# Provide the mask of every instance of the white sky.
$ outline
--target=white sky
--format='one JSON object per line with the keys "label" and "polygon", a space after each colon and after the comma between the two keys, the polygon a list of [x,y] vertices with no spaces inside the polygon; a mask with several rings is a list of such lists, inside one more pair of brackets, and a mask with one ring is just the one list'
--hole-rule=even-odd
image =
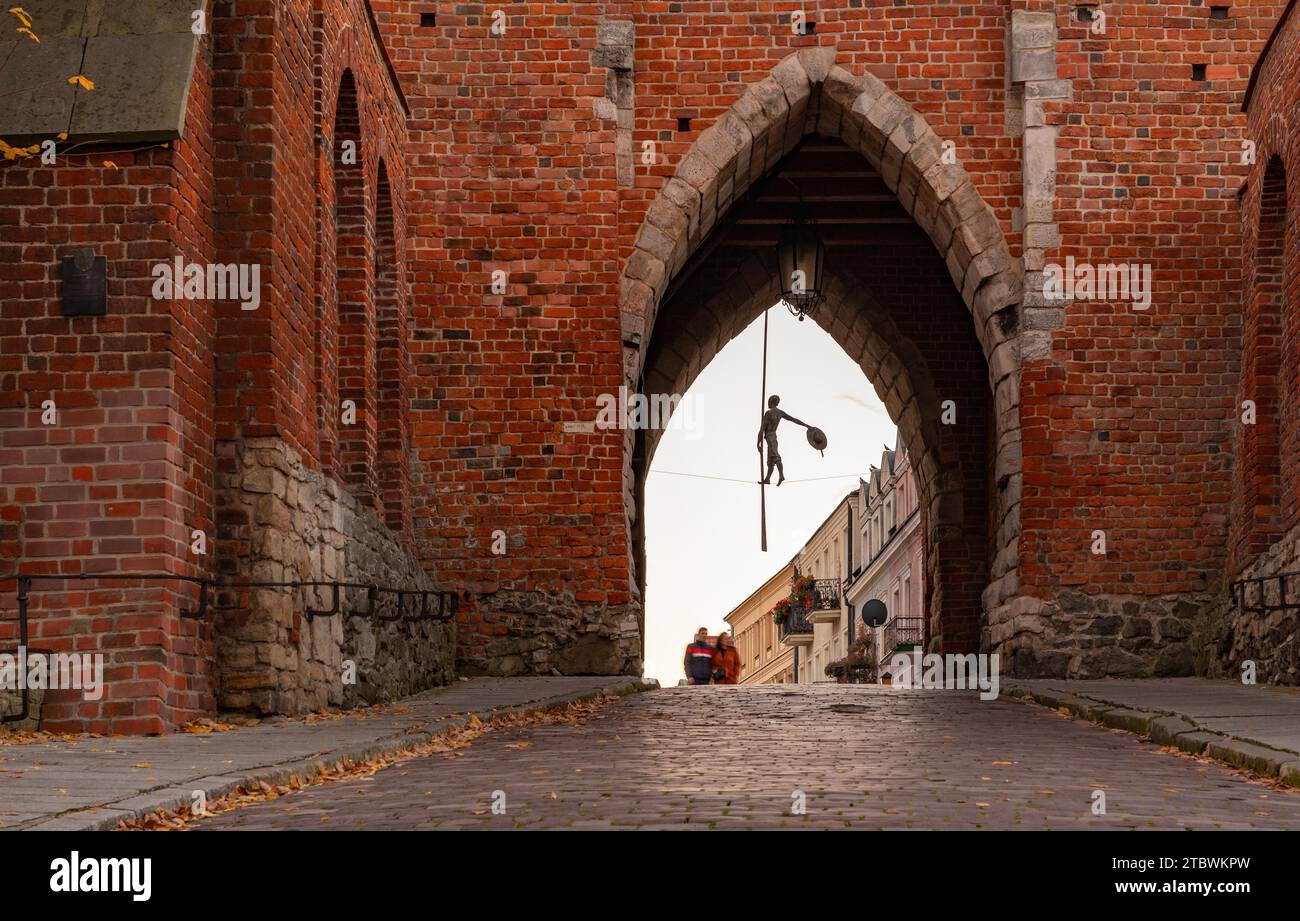
{"label": "white sky", "polygon": [[[799,323],[780,304],[769,311],[768,393],[781,395],[781,409],[826,432],[829,443],[824,458],[808,445],[803,428],[784,421],[778,433],[787,479],[783,487],[767,489],[768,553],[759,551],[759,459],[755,444],[760,418],[763,322],[761,316],[722,350],[696,379],[660,441],[646,486],[647,567],[646,676],[668,687],[682,678],[682,655],[697,626],[706,626],[714,634],[726,627],[723,617],[793,557],[840,500],[857,486],[857,477],[879,462],[884,446],[893,446],[895,428],[861,368],[812,319]],[[667,475],[664,471],[746,480],[739,483]],[[843,474],[843,478],[800,483],[795,480]]]}

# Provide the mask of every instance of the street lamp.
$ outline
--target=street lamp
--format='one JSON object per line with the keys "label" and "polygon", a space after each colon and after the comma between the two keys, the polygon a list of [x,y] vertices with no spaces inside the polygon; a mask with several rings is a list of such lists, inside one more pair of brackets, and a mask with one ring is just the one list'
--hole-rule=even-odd
{"label": "street lamp", "polygon": [[785,229],[777,246],[778,269],[782,285],[782,300],[793,315],[801,321],[813,312],[824,298],[823,280],[825,257],[825,247],[817,232],[815,221],[805,218],[801,212]]}

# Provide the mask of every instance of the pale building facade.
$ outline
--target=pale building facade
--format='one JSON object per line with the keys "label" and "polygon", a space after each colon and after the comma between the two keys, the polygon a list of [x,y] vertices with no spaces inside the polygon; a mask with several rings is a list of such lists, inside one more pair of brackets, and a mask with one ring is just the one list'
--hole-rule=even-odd
{"label": "pale building facade", "polygon": [[793,572],[793,562],[788,562],[762,585],[724,618],[728,624],[741,658],[742,666],[740,684],[792,683],[794,678],[793,649],[781,641],[779,628],[774,621],[772,611],[776,604],[790,595]]}
{"label": "pale building facade", "polygon": [[816,578],[819,584],[819,603],[806,615],[812,629],[810,634],[794,633],[788,636],[787,643],[794,647],[797,660],[796,679],[799,684],[833,680],[825,675],[826,666],[847,653],[851,623],[850,613],[844,601],[842,586],[853,562],[854,526],[859,490],[849,494],[836,507],[795,557],[795,566],[800,576]]}
{"label": "pale building facade", "polygon": [[[873,651],[884,672],[895,649],[923,639],[924,609],[924,546],[919,497],[907,453],[901,442],[882,453],[880,465],[835,507],[792,560],[727,616],[745,665],[741,683],[793,682],[802,684],[835,681],[826,675],[826,666],[846,656],[855,641],[863,639],[865,629],[858,619],[864,603],[876,598],[884,603],[889,613],[888,622],[871,633]],[[781,624],[776,624],[772,608],[791,597],[797,580],[814,579],[816,584],[796,598],[796,610]]]}
{"label": "pale building facade", "polygon": [[869,600],[878,599],[887,606],[889,621],[875,631],[875,652],[884,672],[896,647],[913,641],[923,642],[924,618],[924,544],[918,491],[905,446],[899,440],[893,450],[884,450],[879,467],[873,468],[856,493],[860,559],[855,565],[845,586],[846,604],[858,613]]}

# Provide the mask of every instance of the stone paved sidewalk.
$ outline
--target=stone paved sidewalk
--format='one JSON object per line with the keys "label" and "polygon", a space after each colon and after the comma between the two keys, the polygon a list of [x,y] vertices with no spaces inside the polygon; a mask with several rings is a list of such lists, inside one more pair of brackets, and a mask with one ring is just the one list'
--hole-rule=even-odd
{"label": "stone paved sidewalk", "polygon": [[1300,688],[1283,688],[1197,678],[1071,681],[1005,679],[1002,691],[1028,693],[1042,705],[1068,708],[1075,714],[1110,727],[1128,730],[1195,754],[1203,754],[1300,787]]}
{"label": "stone paved sidewalk", "polygon": [[309,777],[319,765],[333,764],[347,757],[356,760],[411,746],[467,723],[472,715],[481,718],[553,708],[603,693],[620,695],[655,686],[629,677],[547,677],[543,678],[478,678],[422,693],[366,714],[309,722],[293,720],[207,734],[177,733],[162,737],[104,737],[23,745],[5,745],[0,734],[0,828],[62,831],[106,829],[158,809],[175,809],[191,803],[194,791],[202,790],[210,801],[250,781],[285,783],[290,775]]}

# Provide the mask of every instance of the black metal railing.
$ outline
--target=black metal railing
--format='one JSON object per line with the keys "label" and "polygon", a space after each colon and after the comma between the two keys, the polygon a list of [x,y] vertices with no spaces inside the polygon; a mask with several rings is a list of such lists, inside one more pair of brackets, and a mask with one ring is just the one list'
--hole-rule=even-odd
{"label": "black metal railing", "polygon": [[899,646],[921,645],[924,640],[924,620],[920,617],[897,617],[890,620],[885,626],[882,646],[880,653],[882,657],[889,657]]}
{"label": "black metal railing", "polygon": [[[202,619],[209,610],[237,610],[241,606],[212,604],[210,597],[214,590],[234,590],[259,588],[324,591],[329,601],[328,608],[313,607],[309,602],[310,595],[304,595],[302,608],[307,619],[338,616],[369,617],[377,621],[391,622],[450,621],[459,612],[461,599],[470,599],[470,592],[400,588],[370,583],[330,581],[273,581],[220,579],[164,573],[78,573],[0,576],[0,583],[16,582],[19,646],[26,649],[29,637],[29,609],[31,593],[36,582],[173,582],[197,586],[197,595],[193,607],[181,608],[178,615],[187,619]],[[24,683],[19,714],[0,717],[0,723],[18,722],[29,718],[29,692]],[[351,591],[364,594],[365,605],[348,606],[344,600]],[[380,606],[382,597],[395,597],[395,605]],[[397,612],[385,611],[386,607],[395,607]]]}
{"label": "black metal railing", "polygon": [[782,640],[794,635],[807,635],[813,633],[813,627],[808,618],[808,611],[800,607],[792,609],[780,625],[780,636]]}
{"label": "black metal railing", "polygon": [[797,580],[789,600],[791,604],[811,612],[816,612],[840,609],[840,582],[836,579]]}
{"label": "black metal railing", "polygon": [[1267,576],[1238,579],[1229,585],[1230,598],[1239,611],[1246,613],[1261,614],[1277,611],[1289,611],[1300,610],[1300,571],[1290,571]]}
{"label": "black metal railing", "polygon": [[840,610],[840,584],[838,579],[818,579],[814,585],[810,610],[814,612]]}

